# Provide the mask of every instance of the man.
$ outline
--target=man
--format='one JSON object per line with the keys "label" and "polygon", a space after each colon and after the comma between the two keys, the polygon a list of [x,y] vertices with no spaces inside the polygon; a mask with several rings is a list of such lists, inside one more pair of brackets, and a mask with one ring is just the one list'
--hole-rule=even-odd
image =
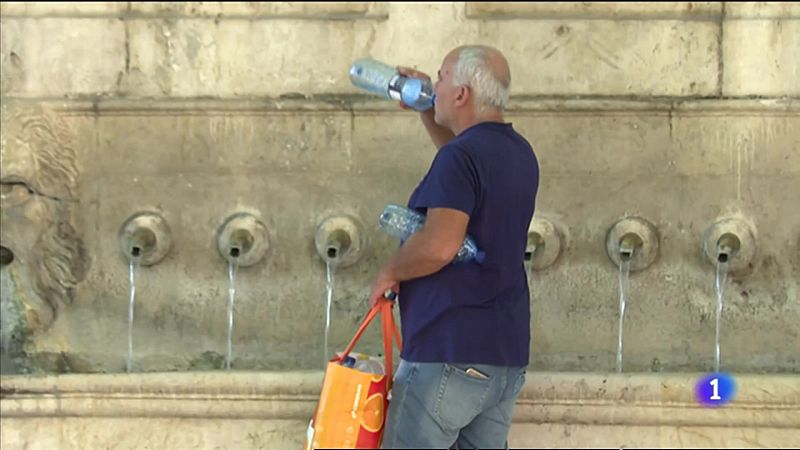
{"label": "man", "polygon": [[[523,262],[529,224],[533,214],[539,175],[538,161],[529,144],[501,115],[509,97],[510,73],[506,59],[497,49],[483,46],[467,46],[454,49],[444,58],[435,85],[435,108],[419,114],[438,151],[428,173],[410,197],[408,206],[427,215],[424,227],[407,240],[379,271],[373,283],[370,304],[374,304],[389,288],[398,293],[404,346],[394,382],[383,442],[384,448],[496,448],[505,446],[516,399],[523,385],[529,358],[530,320],[528,284]],[[468,233],[486,255],[484,262],[451,263]],[[401,67],[402,74],[427,79],[425,74]]]}

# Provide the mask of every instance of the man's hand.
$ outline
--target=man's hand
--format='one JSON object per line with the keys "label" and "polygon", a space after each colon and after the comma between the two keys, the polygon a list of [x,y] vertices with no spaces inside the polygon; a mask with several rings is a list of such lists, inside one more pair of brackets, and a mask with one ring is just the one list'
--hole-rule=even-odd
{"label": "man's hand", "polygon": [[381,269],[372,284],[369,305],[370,309],[374,307],[378,300],[383,297],[385,292],[390,289],[397,294],[399,290],[399,285],[398,281],[391,278],[385,269]]}
{"label": "man's hand", "polygon": [[[432,108],[419,112],[422,121],[435,146],[438,150],[455,137],[454,133],[448,128],[442,125],[436,124],[436,107],[435,102]],[[400,75],[431,81],[430,76],[424,73],[408,67],[398,66],[396,69]],[[400,108],[404,110],[413,110],[413,108],[407,106],[400,102],[399,103]]]}
{"label": "man's hand", "polygon": [[[397,69],[399,74],[407,77],[416,78],[427,81],[431,81],[430,76],[424,73],[411,68],[402,66],[398,66]],[[413,108],[407,106],[401,102],[399,102],[401,109],[408,110],[413,110]]]}

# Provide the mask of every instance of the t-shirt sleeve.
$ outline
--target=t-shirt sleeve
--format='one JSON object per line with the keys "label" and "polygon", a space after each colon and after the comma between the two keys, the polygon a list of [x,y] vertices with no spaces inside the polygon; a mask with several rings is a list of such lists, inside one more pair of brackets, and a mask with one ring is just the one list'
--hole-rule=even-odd
{"label": "t-shirt sleeve", "polygon": [[479,181],[475,165],[466,151],[455,146],[449,145],[439,150],[424,181],[420,187],[412,208],[448,208],[460,210],[471,216],[477,204],[479,188]]}

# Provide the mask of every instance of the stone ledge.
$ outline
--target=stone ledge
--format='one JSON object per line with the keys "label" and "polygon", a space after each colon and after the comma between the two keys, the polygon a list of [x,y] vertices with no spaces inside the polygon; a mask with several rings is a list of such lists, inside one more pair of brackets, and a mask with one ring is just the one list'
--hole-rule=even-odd
{"label": "stone ledge", "polygon": [[494,2],[466,2],[466,17],[474,19],[523,19],[546,20],[671,20],[694,21],[718,21],[722,15],[722,2],[672,2],[637,4],[633,3],[628,4],[595,2],[557,3],[536,2],[528,3]]}
{"label": "stone ledge", "polygon": [[0,13],[5,18],[102,18],[143,19],[210,18],[222,20],[269,20],[278,19],[293,20],[356,20],[360,19],[379,20],[386,20],[388,16],[387,5],[377,2],[333,2],[325,4],[311,4],[292,2],[248,2],[206,3],[200,6],[182,2],[127,2],[65,3],[3,2]]}
{"label": "stone ledge", "polygon": [[[322,383],[322,373],[315,371],[299,372],[193,372],[175,373],[66,375],[39,377],[11,376],[3,378],[0,411],[4,419],[32,417],[153,417],[303,420],[312,414]],[[725,408],[712,409],[700,407],[694,399],[694,383],[701,374],[619,374],[530,372],[518,404],[514,422],[601,425],[737,427],[794,428],[800,421],[800,377],[789,375],[737,375],[738,397]]]}
{"label": "stone ledge", "polygon": [[[68,115],[159,115],[163,114],[202,115],[225,113],[235,113],[241,115],[264,115],[297,112],[328,114],[340,112],[350,114],[378,112],[382,113],[411,114],[400,109],[392,102],[356,95],[331,95],[302,98],[226,99],[189,98],[185,99],[115,98],[83,98],[68,100],[49,98],[2,97],[2,101],[8,105],[40,105]],[[707,115],[746,114],[795,115],[800,114],[800,98],[754,98],[744,97],[697,99],[678,97],[629,98],[625,97],[562,97],[512,97],[506,111],[509,115],[540,112],[557,113],[605,112],[627,114],[639,114],[645,112],[654,112]]]}

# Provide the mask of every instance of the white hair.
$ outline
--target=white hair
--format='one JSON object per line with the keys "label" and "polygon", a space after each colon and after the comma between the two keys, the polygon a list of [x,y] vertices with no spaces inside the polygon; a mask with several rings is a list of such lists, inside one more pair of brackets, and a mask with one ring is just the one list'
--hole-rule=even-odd
{"label": "white hair", "polygon": [[502,112],[508,101],[510,93],[510,72],[507,68],[505,73],[494,73],[490,59],[493,53],[501,57],[500,52],[490,47],[480,46],[466,46],[461,48],[457,61],[454,66],[454,72],[453,81],[455,86],[469,86],[473,91],[479,111],[484,112],[488,107]]}

